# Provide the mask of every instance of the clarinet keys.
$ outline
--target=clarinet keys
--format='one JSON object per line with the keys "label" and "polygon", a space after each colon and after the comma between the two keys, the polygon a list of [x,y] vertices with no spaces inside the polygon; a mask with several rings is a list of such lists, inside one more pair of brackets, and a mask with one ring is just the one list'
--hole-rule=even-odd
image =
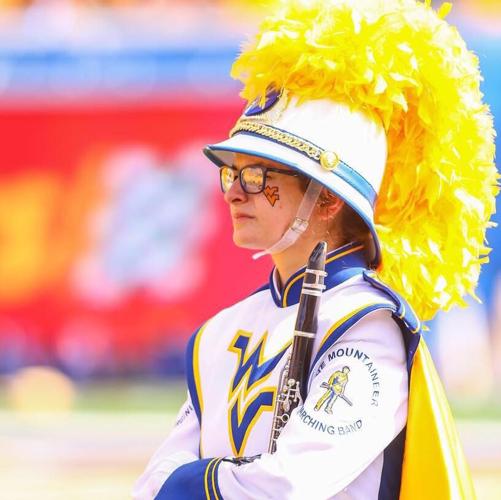
{"label": "clarinet keys", "polygon": [[299,381],[294,380],[293,378],[289,378],[284,386],[282,390],[282,407],[284,412],[289,413],[291,409],[299,405],[301,401],[300,389],[299,386]]}

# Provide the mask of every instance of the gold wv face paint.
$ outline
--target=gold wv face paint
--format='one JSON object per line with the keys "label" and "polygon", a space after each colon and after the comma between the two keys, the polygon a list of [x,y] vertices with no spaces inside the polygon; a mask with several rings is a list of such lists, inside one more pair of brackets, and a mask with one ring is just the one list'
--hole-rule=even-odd
{"label": "gold wv face paint", "polygon": [[278,186],[272,186],[274,187],[266,186],[263,192],[266,198],[272,207],[274,207],[275,203],[280,199]]}

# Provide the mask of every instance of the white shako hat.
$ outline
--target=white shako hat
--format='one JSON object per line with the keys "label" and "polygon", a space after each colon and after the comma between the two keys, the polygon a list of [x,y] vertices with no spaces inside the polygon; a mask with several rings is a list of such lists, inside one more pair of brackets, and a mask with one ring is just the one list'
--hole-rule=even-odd
{"label": "white shako hat", "polygon": [[269,90],[263,105],[257,100],[246,109],[230,133],[230,139],[206,147],[203,152],[218,166],[233,165],[235,153],[247,154],[278,162],[298,171],[321,184],[353,208],[369,228],[374,243],[370,258],[372,266],[377,266],[381,260],[380,245],[374,224],[374,208],[385,170],[387,155],[387,141],[383,126],[378,118],[357,110],[351,109],[349,105],[329,99],[301,99],[284,91]]}

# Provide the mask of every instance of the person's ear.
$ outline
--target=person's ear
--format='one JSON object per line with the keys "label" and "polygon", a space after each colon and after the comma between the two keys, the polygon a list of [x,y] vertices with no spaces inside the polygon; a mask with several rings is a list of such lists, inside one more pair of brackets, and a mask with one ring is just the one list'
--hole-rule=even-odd
{"label": "person's ear", "polygon": [[344,201],[337,197],[332,197],[330,201],[324,209],[326,211],[328,219],[331,220],[335,217],[336,217],[343,207],[345,203]]}
{"label": "person's ear", "polygon": [[328,189],[324,187],[321,192],[319,197],[318,208],[318,214],[319,220],[326,222],[334,219],[341,210],[345,203],[338,197],[331,193]]}

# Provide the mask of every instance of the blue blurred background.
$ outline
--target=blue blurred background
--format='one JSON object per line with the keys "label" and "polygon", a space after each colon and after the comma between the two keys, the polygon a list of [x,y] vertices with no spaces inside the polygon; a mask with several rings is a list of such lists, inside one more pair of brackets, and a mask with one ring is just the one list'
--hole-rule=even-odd
{"label": "blue blurred background", "polygon": [[[212,313],[246,295],[268,278],[270,262],[252,262],[248,254],[232,246],[230,222],[220,196],[216,173],[200,153],[206,143],[223,138],[242,109],[238,84],[229,78],[229,70],[243,39],[253,33],[266,8],[252,0],[193,0],[178,2],[155,0],[0,0],[0,260],[0,429],[0,448],[11,450],[0,461],[0,486],[21,498],[81,498],[123,498],[150,453],[169,429],[170,417],[183,398],[184,345],[191,332]],[[460,425],[480,496],[487,499],[501,479],[501,316],[501,228],[491,228],[486,237],[493,250],[489,264],[483,267],[478,293],[483,303],[439,315],[431,324],[427,337]],[[501,118],[501,2],[497,0],[457,0],[448,19],[456,25],[479,58],[484,77],[483,90],[498,129]],[[26,461],[37,470],[30,486],[22,486]],[[226,287],[238,268],[239,280]]]}

